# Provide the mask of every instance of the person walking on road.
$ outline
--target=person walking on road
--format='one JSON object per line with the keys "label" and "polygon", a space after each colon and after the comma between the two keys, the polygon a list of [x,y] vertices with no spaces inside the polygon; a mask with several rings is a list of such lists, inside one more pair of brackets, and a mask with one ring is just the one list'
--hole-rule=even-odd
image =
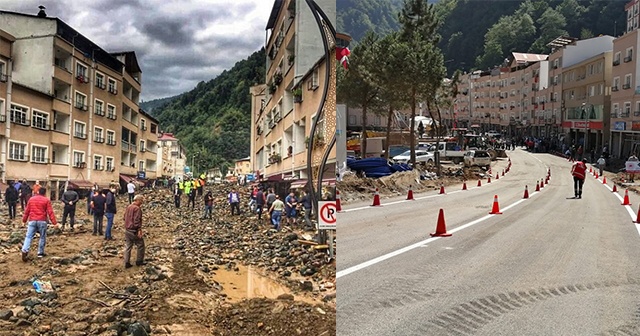
{"label": "person walking on road", "polygon": [[606,160],[602,154],[599,159],[597,161],[598,166],[599,170],[599,175],[602,176],[603,174],[604,169],[606,166]]}
{"label": "person walking on road", "polygon": [[285,209],[285,204],[280,199],[279,195],[275,195],[275,200],[271,206],[269,210],[269,212],[271,215],[271,221],[273,225],[275,230],[280,231],[281,226],[282,214]]}
{"label": "person walking on road", "polygon": [[66,225],[67,217],[71,218],[70,219],[70,228],[72,232],[74,230],[76,205],[79,200],[79,194],[74,190],[68,190],[63,193],[61,200],[64,204],[62,220],[62,229],[64,230]]}
{"label": "person walking on road", "polygon": [[207,191],[206,195],[204,197],[204,211],[202,219],[209,218],[207,219],[212,219],[213,205],[214,200],[211,191]]}
{"label": "person walking on road", "polygon": [[240,206],[239,208],[240,202],[240,198],[238,193],[236,189],[234,187],[231,192],[230,192],[228,196],[228,200],[230,205],[231,213],[232,217],[234,214],[234,208],[236,211],[238,216],[239,214],[240,216]]}
{"label": "person walking on road", "polygon": [[21,208],[24,212],[25,208],[25,207],[32,195],[32,189],[31,187],[27,182],[24,178],[20,188],[20,196]]}
{"label": "person walking on road", "polygon": [[129,200],[129,202],[131,205],[134,199],[136,187],[132,180],[131,179],[127,185],[127,189]]}
{"label": "person walking on road", "polygon": [[145,249],[145,245],[143,237],[142,224],[142,211],[141,206],[144,200],[143,195],[136,195],[133,200],[133,203],[128,206],[124,213],[125,231],[125,240],[124,263],[125,268],[129,268],[133,266],[130,263],[130,258],[133,245],[137,246],[136,264],[138,267],[146,264],[144,261]]}
{"label": "person walking on road", "polygon": [[257,192],[255,197],[256,207],[256,211],[258,215],[258,220],[261,220],[262,212],[263,214],[263,209],[265,204],[266,198],[262,190],[262,188],[259,188]]}
{"label": "person walking on road", "polygon": [[16,218],[16,206],[18,202],[19,198],[19,193],[14,186],[14,182],[10,180],[9,185],[5,191],[5,200],[7,204],[9,212],[9,216],[11,220]]}
{"label": "person walking on road", "polygon": [[304,210],[304,218],[305,222],[308,227],[313,227],[313,225],[311,221],[310,222],[310,217],[312,210],[312,200],[309,194],[305,191],[303,191],[303,195],[299,202],[303,204]]}
{"label": "person walking on road", "polygon": [[574,181],[574,194],[576,199],[581,199],[582,194],[582,190],[585,179],[586,173],[586,166],[581,157],[572,165],[571,173],[573,177]]}
{"label": "person walking on road", "polygon": [[27,262],[31,243],[37,231],[40,236],[38,248],[38,258],[46,257],[45,250],[48,220],[52,223],[54,227],[58,227],[55,215],[53,211],[52,205],[50,200],[44,196],[46,193],[46,188],[42,187],[39,191],[38,195],[30,198],[25,209],[22,220],[23,224],[28,224],[26,236],[21,251],[22,257],[22,261]]}
{"label": "person walking on road", "polygon": [[112,185],[107,193],[106,198],[105,213],[107,220],[107,224],[105,232],[105,240],[113,240],[112,235],[112,229],[114,222],[114,217],[117,212],[115,195],[116,191],[115,187]]}

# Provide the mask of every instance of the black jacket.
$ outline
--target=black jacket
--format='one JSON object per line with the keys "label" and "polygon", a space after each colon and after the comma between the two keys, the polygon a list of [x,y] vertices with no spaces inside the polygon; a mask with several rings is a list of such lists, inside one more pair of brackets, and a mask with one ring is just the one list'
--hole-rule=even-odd
{"label": "black jacket", "polygon": [[27,183],[22,183],[21,188],[20,186],[20,191],[22,194],[22,196],[30,195],[32,194],[32,190],[31,186]]}
{"label": "black jacket", "polygon": [[116,201],[115,196],[110,190],[107,194],[106,199],[106,213],[111,213],[116,214],[117,212],[116,205]]}
{"label": "black jacket", "polygon": [[5,201],[8,203],[17,203],[17,202],[19,198],[18,191],[12,186],[10,186],[6,189],[5,194]]}

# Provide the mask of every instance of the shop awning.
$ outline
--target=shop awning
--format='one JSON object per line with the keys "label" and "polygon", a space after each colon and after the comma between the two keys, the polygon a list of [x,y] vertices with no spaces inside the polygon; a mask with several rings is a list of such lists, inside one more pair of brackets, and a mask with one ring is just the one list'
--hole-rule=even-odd
{"label": "shop awning", "polygon": [[308,181],[306,180],[296,180],[298,181],[293,181],[291,184],[290,189],[296,189],[305,187]]}
{"label": "shop awning", "polygon": [[73,189],[91,189],[93,186],[93,182],[86,180],[69,180],[68,183],[68,188]]}
{"label": "shop awning", "polygon": [[133,182],[136,186],[141,187],[142,187],[146,184],[145,183],[137,180],[132,176],[121,174],[119,176],[121,180],[125,182],[127,185],[129,182]]}

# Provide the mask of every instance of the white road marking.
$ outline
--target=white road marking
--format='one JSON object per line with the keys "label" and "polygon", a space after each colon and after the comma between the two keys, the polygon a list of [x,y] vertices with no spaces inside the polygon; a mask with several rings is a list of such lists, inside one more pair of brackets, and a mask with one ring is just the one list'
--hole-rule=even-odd
{"label": "white road marking", "polygon": [[[363,269],[399,255],[419,247],[426,247],[426,245],[443,237],[432,237],[413,244],[362,263],[343,270],[336,273],[336,278],[342,277]],[[480,223],[497,215],[490,214],[448,231],[448,233],[454,233]],[[500,210],[503,212],[507,211],[517,205],[522,203],[528,199],[521,199]],[[529,199],[540,193],[541,192],[534,192],[529,195]]]}

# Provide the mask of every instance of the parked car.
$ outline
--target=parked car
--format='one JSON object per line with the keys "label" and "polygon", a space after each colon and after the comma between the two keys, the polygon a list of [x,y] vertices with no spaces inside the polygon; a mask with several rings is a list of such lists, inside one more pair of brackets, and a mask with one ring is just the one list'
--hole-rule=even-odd
{"label": "parked car", "polygon": [[[411,148],[409,146],[401,145],[390,145],[389,148],[389,158],[391,158],[391,159],[396,156],[403,154],[405,152]],[[381,155],[383,158],[384,156],[384,150]]]}
{"label": "parked car", "polygon": [[[416,163],[434,164],[434,154],[425,150],[415,150],[416,159]],[[411,153],[409,149],[407,151],[399,155],[393,157],[393,161],[397,163],[409,163]]]}
{"label": "parked car", "polygon": [[489,168],[491,163],[491,157],[487,151],[483,150],[470,150],[465,153],[463,158],[465,167],[478,166],[485,167]]}

